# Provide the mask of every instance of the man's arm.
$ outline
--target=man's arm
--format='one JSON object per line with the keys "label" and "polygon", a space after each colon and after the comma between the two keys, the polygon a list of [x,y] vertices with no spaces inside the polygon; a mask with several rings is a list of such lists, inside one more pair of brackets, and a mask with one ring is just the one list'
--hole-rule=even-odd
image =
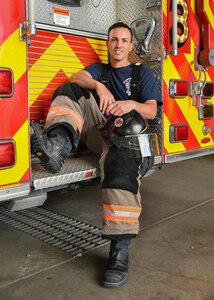
{"label": "man's arm", "polygon": [[82,70],[78,72],[71,75],[71,77],[69,79],[70,82],[75,83],[80,86],[80,87],[89,89],[96,90],[96,88],[98,81],[94,80],[89,72],[85,71],[86,70]]}
{"label": "man's arm", "polygon": [[94,90],[95,90],[99,98],[100,102],[99,107],[102,113],[104,114],[106,113],[106,109],[109,105],[110,104],[114,102],[115,100],[113,96],[110,92],[105,86],[105,85],[98,81],[93,79],[90,73],[84,70],[82,70],[78,72],[73,74],[70,78],[69,80],[70,82],[78,84],[80,87],[89,89]]}

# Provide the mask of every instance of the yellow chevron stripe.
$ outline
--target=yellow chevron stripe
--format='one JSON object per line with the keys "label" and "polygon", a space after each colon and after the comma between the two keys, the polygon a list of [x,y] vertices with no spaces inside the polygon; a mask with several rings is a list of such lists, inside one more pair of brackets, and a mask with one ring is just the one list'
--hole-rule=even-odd
{"label": "yellow chevron stripe", "polygon": [[28,121],[26,121],[23,125],[18,131],[15,135],[13,139],[14,139],[16,146],[16,152],[17,150],[16,157],[16,165],[12,168],[1,170],[0,175],[0,179],[1,185],[5,185],[9,183],[17,182],[21,181],[20,180],[29,168],[29,161],[28,156],[29,158],[28,137]]}
{"label": "yellow chevron stripe", "polygon": [[5,67],[10,68],[13,70],[14,74],[14,81],[16,84],[16,82],[26,71],[26,43],[22,41],[19,40],[19,29],[17,29],[0,47],[0,49],[1,67]]}
{"label": "yellow chevron stripe", "polygon": [[163,10],[164,15],[167,16],[167,0],[164,0],[162,4]]}
{"label": "yellow chevron stripe", "polygon": [[[84,67],[83,65],[74,52],[63,37],[60,34],[58,37],[49,47],[43,54],[32,66],[29,71],[29,78],[38,77],[40,78],[40,84],[36,83],[30,82],[30,87],[31,95],[29,96],[30,104],[31,106],[38,96],[46,87],[48,81],[49,83],[61,68],[69,78],[72,73],[80,70]],[[56,56],[62,56],[62,53],[67,53],[63,57],[63,62],[60,61],[60,66],[58,61]],[[43,70],[47,77],[40,77]]]}
{"label": "yellow chevron stripe", "polygon": [[214,16],[210,7],[209,0],[204,0],[205,10],[209,19],[211,27],[212,27],[213,30],[214,28]]}
{"label": "yellow chevron stripe", "polygon": [[177,143],[170,143],[169,138],[169,131],[170,125],[171,125],[169,120],[168,119],[166,114],[163,115],[164,125],[164,147],[167,149],[168,153],[182,152],[186,150],[186,149],[182,143],[181,142]]}
{"label": "yellow chevron stripe", "polygon": [[90,38],[87,38],[88,42],[89,42],[96,53],[99,57],[101,59],[102,63],[107,63],[108,61],[108,57],[106,45],[106,41],[98,40],[97,42],[97,39],[95,44],[94,41],[94,40]]}

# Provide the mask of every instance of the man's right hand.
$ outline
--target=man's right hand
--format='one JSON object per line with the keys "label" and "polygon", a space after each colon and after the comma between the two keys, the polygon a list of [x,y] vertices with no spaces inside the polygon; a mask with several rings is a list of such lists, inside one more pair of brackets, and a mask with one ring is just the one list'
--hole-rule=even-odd
{"label": "man's right hand", "polygon": [[97,94],[99,97],[100,104],[99,105],[100,110],[104,115],[106,112],[106,110],[108,106],[114,102],[115,102],[114,96],[111,93],[105,86],[105,85],[98,81],[96,83],[96,90]]}

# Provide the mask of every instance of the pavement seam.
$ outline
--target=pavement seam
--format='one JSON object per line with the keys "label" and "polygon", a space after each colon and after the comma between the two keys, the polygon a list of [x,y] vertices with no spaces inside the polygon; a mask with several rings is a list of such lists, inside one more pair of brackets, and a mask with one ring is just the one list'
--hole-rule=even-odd
{"label": "pavement seam", "polygon": [[209,199],[201,203],[195,205],[191,207],[174,214],[171,215],[154,223],[150,224],[151,225],[146,226],[139,230],[140,233],[148,229],[155,227],[155,226],[163,223],[169,221],[174,218],[184,214],[185,213],[187,213],[195,209],[198,209],[200,207],[210,203],[213,201],[214,201],[214,198],[210,198],[212,199]]}

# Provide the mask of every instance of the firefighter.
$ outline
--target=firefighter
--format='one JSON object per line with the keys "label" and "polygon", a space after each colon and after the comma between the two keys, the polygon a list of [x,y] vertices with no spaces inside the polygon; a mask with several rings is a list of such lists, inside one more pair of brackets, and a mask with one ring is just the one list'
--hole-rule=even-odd
{"label": "firefighter", "polygon": [[[31,141],[33,151],[47,170],[53,173],[59,172],[64,162],[77,147],[80,140],[84,142],[88,148],[101,154],[100,159],[103,205],[103,238],[110,240],[110,246],[109,261],[103,276],[102,285],[110,288],[119,287],[127,281],[129,260],[128,248],[132,238],[136,237],[139,231],[139,218],[141,211],[140,180],[141,176],[139,171],[143,161],[142,156],[135,155],[130,157],[126,150],[134,143],[124,143],[123,149],[118,146],[118,139],[130,132],[136,134],[143,132],[147,126],[145,120],[154,119],[157,113],[157,105],[161,104],[161,99],[155,78],[151,70],[144,65],[141,66],[138,81],[134,83],[136,98],[133,94],[131,86],[134,66],[128,59],[129,53],[133,49],[132,32],[127,24],[120,22],[114,24],[109,28],[107,44],[110,62],[107,72],[108,81],[100,82],[102,74],[102,63],[93,64],[74,74],[70,77],[69,81],[58,88],[53,95],[53,101],[48,112],[44,133],[37,122],[32,123],[34,133]],[[102,134],[94,127],[98,124],[105,124],[101,130]],[[106,124],[106,118],[110,119]],[[93,94],[95,90],[97,97]]]}

